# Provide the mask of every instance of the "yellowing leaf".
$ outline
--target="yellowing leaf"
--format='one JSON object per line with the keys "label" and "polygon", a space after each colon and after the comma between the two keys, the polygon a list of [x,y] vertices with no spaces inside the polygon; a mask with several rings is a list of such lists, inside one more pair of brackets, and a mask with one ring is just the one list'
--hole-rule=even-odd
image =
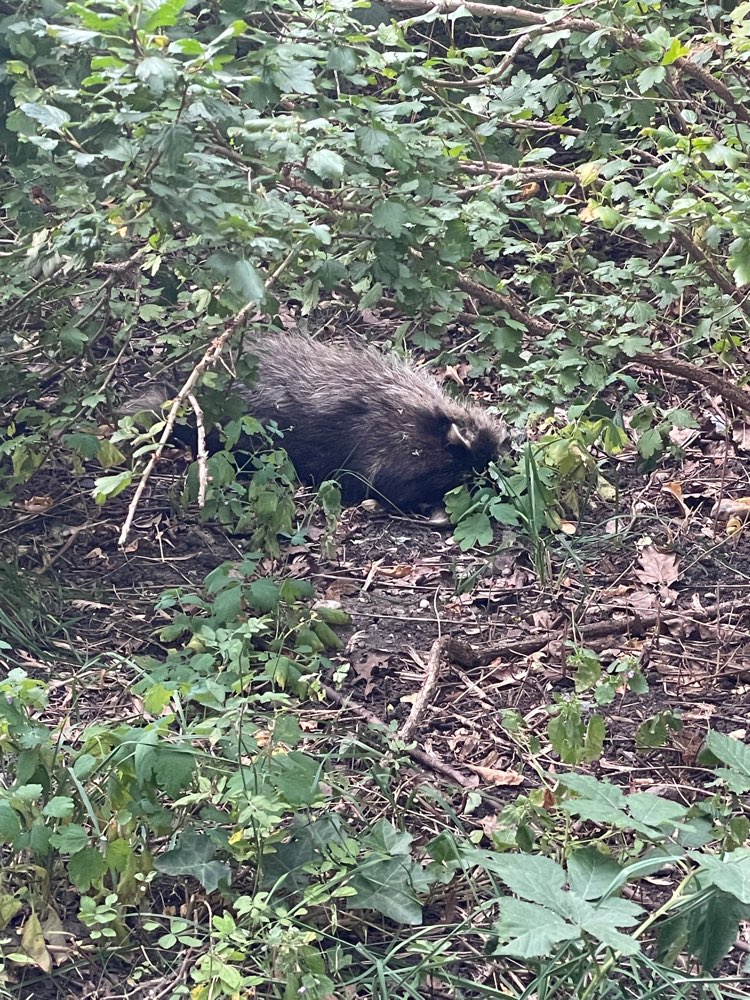
{"label": "yellowing leaf", "polygon": [[41,924],[36,914],[32,913],[27,920],[24,926],[21,941],[21,949],[36,965],[46,973],[50,973],[52,969],[52,959],[47,949]]}
{"label": "yellowing leaf", "polygon": [[603,159],[585,163],[578,166],[575,171],[576,174],[582,187],[590,186],[598,177],[601,170],[605,163]]}

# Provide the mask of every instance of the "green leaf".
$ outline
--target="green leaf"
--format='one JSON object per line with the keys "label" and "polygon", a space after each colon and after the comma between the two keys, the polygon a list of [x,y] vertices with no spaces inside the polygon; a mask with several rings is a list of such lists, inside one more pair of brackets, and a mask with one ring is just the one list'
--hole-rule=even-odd
{"label": "green leaf", "polygon": [[182,749],[159,746],[152,764],[153,773],[157,786],[172,798],[177,798],[189,786],[196,764],[194,752],[188,748]]}
{"label": "green leaf", "polygon": [[566,880],[565,873],[561,866],[552,860],[540,855],[499,855],[492,865],[491,870],[498,875],[511,891],[529,901],[546,905],[562,890]]}
{"label": "green leaf", "polygon": [[549,955],[562,942],[576,940],[580,935],[578,929],[565,921],[546,907],[519,900],[509,898],[503,900],[501,906],[501,917],[493,926],[493,930],[500,941],[505,942],[494,949],[492,954],[513,956],[520,959],[539,958]]}
{"label": "green leaf", "polygon": [[713,730],[708,733],[706,740],[706,747],[713,755],[729,767],[723,768],[717,768],[717,774],[735,794],[744,794],[750,790],[750,747],[746,744]]}
{"label": "green leaf", "polygon": [[121,464],[125,461],[125,457],[113,443],[107,439],[98,440],[97,453],[97,457],[103,468],[110,468]]}
{"label": "green leaf", "polygon": [[[148,17],[143,26],[145,32],[152,32],[159,28],[174,26],[177,22],[178,16],[186,5],[187,0],[166,0],[163,2],[159,3],[157,7]],[[152,5],[148,4],[146,9]]]}
{"label": "green leaf", "polygon": [[88,891],[107,871],[107,864],[105,859],[99,851],[92,847],[87,847],[73,855],[67,864],[68,874],[73,885],[82,892]]}
{"label": "green leaf", "polygon": [[241,259],[236,261],[229,272],[229,278],[230,286],[234,292],[243,298],[245,302],[262,302],[266,294],[266,290],[262,276],[250,262]]}
{"label": "green leaf", "polygon": [[70,797],[64,796],[55,796],[48,801],[43,810],[43,815],[54,818],[68,818],[73,814],[75,807],[75,803]]}
{"label": "green leaf", "polygon": [[51,837],[51,842],[61,853],[73,855],[85,849],[89,843],[89,836],[86,830],[81,826],[77,824],[70,824],[69,826],[63,827]]}
{"label": "green leaf", "polygon": [[330,149],[317,149],[309,156],[307,162],[307,166],[319,179],[338,181],[343,177],[346,165],[342,156]]}
{"label": "green leaf", "polygon": [[0,842],[12,845],[21,832],[21,827],[18,815],[12,807],[6,802],[0,801]]}
{"label": "green leaf", "polygon": [[732,893],[718,892],[711,896],[693,913],[688,925],[687,949],[700,963],[703,969],[707,971],[713,970],[732,949],[736,941],[740,922],[747,919],[747,909]]}
{"label": "green leaf", "polygon": [[486,513],[478,511],[462,519],[454,529],[454,537],[463,552],[476,545],[485,546],[491,544],[493,537],[493,532],[490,520]]}
{"label": "green leaf", "polygon": [[62,132],[64,126],[70,125],[70,118],[67,112],[52,105],[34,104],[26,102],[20,105],[20,109],[29,117],[40,123],[44,127],[56,132]]}
{"label": "green leaf", "polygon": [[745,904],[750,904],[750,849],[742,847],[720,857],[694,853],[690,854],[700,867],[702,885],[709,883]]}
{"label": "green leaf", "polygon": [[731,252],[729,258],[729,266],[731,267],[737,287],[742,287],[750,283],[750,241],[746,239],[742,238],[734,241],[731,246]]}
{"label": "green leaf", "polygon": [[73,46],[86,43],[93,39],[98,38],[101,32],[95,30],[69,27],[58,25],[49,25],[48,30],[50,35],[65,44]]}
{"label": "green leaf", "polygon": [[652,428],[640,435],[637,441],[637,447],[639,452],[645,459],[649,459],[663,450],[664,446],[663,438],[659,428]]}
{"label": "green leaf", "polygon": [[673,37],[671,42],[662,59],[662,65],[666,66],[671,65],[678,59],[689,55],[691,50],[689,46],[684,45],[678,37]]}
{"label": "green leaf", "polygon": [[193,875],[209,893],[215,891],[221,882],[229,882],[231,873],[227,865],[214,860],[215,849],[209,838],[190,829],[186,829],[182,833],[177,847],[157,857],[154,866],[156,870],[169,875]]}
{"label": "green leaf", "polygon": [[411,881],[412,866],[403,859],[393,859],[368,864],[357,871],[350,877],[350,886],[356,890],[356,896],[348,900],[348,908],[353,909],[374,909],[388,919],[402,925],[415,926],[422,924],[422,908],[412,888]]}
{"label": "green leaf", "polygon": [[155,97],[162,97],[166,89],[172,86],[177,78],[177,69],[174,63],[163,57],[163,56],[145,56],[137,65],[135,72],[136,77],[144,83]]}
{"label": "green leaf", "polygon": [[95,480],[95,487],[92,491],[92,495],[96,503],[100,505],[104,503],[107,499],[117,496],[131,485],[132,481],[132,472],[128,470],[112,476],[100,477]]}
{"label": "green leaf", "polygon": [[571,891],[585,900],[597,900],[602,898],[606,892],[610,892],[625,881],[624,868],[612,857],[603,853],[591,845],[574,850],[569,859],[567,869]]}
{"label": "green leaf", "polygon": [[379,202],[373,210],[373,223],[376,229],[382,230],[394,237],[399,236],[404,229],[407,213],[403,205],[395,201],[384,200]]}
{"label": "green leaf", "polygon": [[644,94],[650,90],[657,84],[662,82],[666,75],[666,69],[662,64],[645,68],[636,78],[636,83],[639,93]]}

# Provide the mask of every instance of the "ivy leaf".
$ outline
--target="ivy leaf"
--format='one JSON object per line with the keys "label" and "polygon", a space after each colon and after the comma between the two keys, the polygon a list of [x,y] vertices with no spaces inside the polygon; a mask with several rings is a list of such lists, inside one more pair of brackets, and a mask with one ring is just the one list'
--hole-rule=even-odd
{"label": "ivy leaf", "polygon": [[412,888],[411,879],[412,865],[403,859],[396,859],[379,861],[360,868],[350,880],[350,886],[356,890],[356,896],[347,902],[350,909],[374,909],[388,919],[400,924],[414,926],[422,924],[422,908]]}
{"label": "ivy leaf", "polygon": [[171,875],[190,875],[196,878],[208,892],[214,891],[222,881],[229,882],[231,874],[227,865],[214,860],[215,849],[209,838],[190,829],[186,829],[181,835],[178,846],[156,858],[154,866],[157,871]]}

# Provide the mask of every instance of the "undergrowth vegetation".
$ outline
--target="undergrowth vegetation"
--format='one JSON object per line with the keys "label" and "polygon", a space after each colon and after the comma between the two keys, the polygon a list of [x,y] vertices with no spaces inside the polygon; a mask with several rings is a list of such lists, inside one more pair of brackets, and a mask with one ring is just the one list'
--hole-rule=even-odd
{"label": "undergrowth vegetation", "polygon": [[[375,3],[238,0],[0,0],[0,183],[3,225],[0,234],[0,505],[33,513],[35,476],[56,476],[108,508],[135,486],[168,426],[116,414],[152,377],[195,374],[182,401],[209,426],[220,417],[228,446],[256,426],[226,394],[231,377],[248,375],[241,335],[283,325],[374,332],[389,349],[422,351],[479,389],[490,385],[504,418],[531,433],[512,470],[491,469],[486,483],[449,494],[447,504],[461,549],[490,548],[499,526],[521,530],[542,583],[550,582],[546,534],[574,521],[587,494],[611,495],[606,459],[629,446],[646,472],[679,447],[679,431],[697,426],[689,406],[668,406],[646,372],[667,372],[735,401],[750,304],[750,102],[747,97],[750,4],[605,0],[524,8],[409,0]],[[273,435],[250,480],[237,479],[230,449],[211,456],[207,481],[194,469],[172,499],[181,511],[201,496],[203,516],[252,541],[234,563],[218,565],[200,587],[172,588],[155,598],[148,656],[109,651],[90,658],[76,645],[76,619],[90,605],[66,601],[50,561],[4,547],[0,581],[0,909],[0,995],[43,996],[88,963],[127,997],[385,998],[743,996],[743,986],[716,972],[750,911],[747,793],[750,789],[750,749],[715,731],[701,751],[703,786],[689,795],[632,791],[582,770],[602,757],[608,731],[597,710],[625,691],[644,696],[648,685],[634,658],[605,663],[574,634],[566,643],[572,688],[546,706],[543,731],[498,706],[517,766],[527,768],[528,791],[515,797],[414,781],[415,745],[393,726],[338,727],[326,708],[347,675],[341,635],[350,618],[273,560],[310,533],[293,503],[294,475]],[[333,484],[318,495],[321,552],[330,556],[341,509]],[[632,735],[645,754],[681,727],[678,712],[663,711]],[[91,719],[91,698],[105,678],[127,692],[129,709]],[[58,685],[67,685],[63,715],[49,712]]]}

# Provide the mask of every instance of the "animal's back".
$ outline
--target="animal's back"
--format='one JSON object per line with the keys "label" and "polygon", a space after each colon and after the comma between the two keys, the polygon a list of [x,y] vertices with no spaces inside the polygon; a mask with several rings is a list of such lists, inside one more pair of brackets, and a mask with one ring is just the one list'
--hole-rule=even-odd
{"label": "animal's back", "polygon": [[341,480],[345,500],[349,503],[369,495],[386,500],[405,510],[440,502],[446,491],[458,485],[475,468],[483,469],[498,453],[505,436],[503,426],[477,407],[456,402],[446,395],[433,378],[394,356],[386,356],[371,348],[323,344],[299,335],[276,334],[250,347],[259,358],[257,383],[240,389],[252,414],[264,422],[275,421],[284,433],[283,443],[301,478],[315,483],[336,475]]}

